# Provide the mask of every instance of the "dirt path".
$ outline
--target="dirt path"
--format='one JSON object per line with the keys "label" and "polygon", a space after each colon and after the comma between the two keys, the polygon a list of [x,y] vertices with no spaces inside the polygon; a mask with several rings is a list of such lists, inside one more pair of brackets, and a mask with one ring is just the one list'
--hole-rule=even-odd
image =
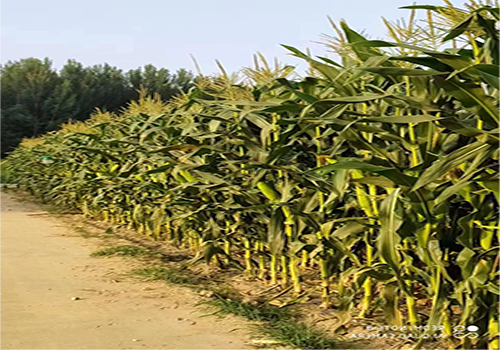
{"label": "dirt path", "polygon": [[[12,194],[1,194],[1,315],[1,349],[245,349],[249,334],[241,320],[229,317],[223,319],[213,316],[205,317],[193,304],[200,299],[197,294],[185,288],[158,283],[137,282],[117,277],[131,268],[130,260],[117,258],[109,259],[90,258],[89,254],[96,249],[95,243],[77,237],[61,222],[47,215],[31,204],[16,202]],[[81,300],[71,300],[76,296]]]}

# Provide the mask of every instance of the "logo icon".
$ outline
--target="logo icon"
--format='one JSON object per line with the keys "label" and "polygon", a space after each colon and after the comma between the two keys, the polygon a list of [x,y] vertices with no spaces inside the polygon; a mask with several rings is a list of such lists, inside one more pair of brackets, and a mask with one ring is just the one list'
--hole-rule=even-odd
{"label": "logo icon", "polygon": [[466,327],[464,326],[458,325],[453,328],[453,337],[460,339],[467,338],[472,339],[476,339],[480,336],[477,332],[479,329],[479,327],[475,325],[470,325]]}

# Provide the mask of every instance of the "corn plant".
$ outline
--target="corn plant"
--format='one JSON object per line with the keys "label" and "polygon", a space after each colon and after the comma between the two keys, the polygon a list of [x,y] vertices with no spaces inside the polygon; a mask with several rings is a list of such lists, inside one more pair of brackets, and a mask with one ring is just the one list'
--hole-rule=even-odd
{"label": "corn plant", "polygon": [[[276,65],[273,69],[260,54],[254,68],[244,69],[245,81],[224,71],[217,77],[198,76],[196,88],[167,104],[145,95],[117,117],[100,112],[88,121],[64,126],[60,131],[24,143],[8,157],[7,166],[17,182],[38,197],[95,218],[131,228],[156,240],[164,240],[193,251],[193,262],[203,260],[215,267],[240,269],[245,276],[293,290],[295,296],[316,292],[306,282],[317,282],[324,309],[335,305],[347,314],[365,318],[374,317],[376,309],[381,307],[388,325],[442,325],[450,345],[466,348],[498,348],[498,177],[498,19],[498,6],[489,2],[481,4],[471,1],[467,9],[457,9],[445,0],[445,6],[409,6],[411,13],[408,23],[385,22],[393,41],[369,40],[342,22],[334,27],[339,37],[327,39],[326,45],[341,55],[341,63],[284,46],[295,56],[308,62],[312,75],[298,79],[291,67]],[[478,338],[452,339],[453,326],[479,326]],[[427,10],[426,30],[416,25],[415,11]],[[52,165],[42,164],[40,158],[48,155],[56,160]],[[429,304],[425,313],[419,302]]]}

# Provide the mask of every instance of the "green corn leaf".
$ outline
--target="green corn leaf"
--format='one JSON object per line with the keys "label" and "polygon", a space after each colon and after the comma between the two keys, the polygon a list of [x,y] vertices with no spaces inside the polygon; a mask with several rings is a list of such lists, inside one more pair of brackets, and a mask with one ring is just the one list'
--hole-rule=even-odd
{"label": "green corn leaf", "polygon": [[246,113],[242,113],[241,116],[242,119],[246,119],[262,129],[268,130],[272,129],[272,125],[262,116],[258,114],[252,112],[248,112]]}
{"label": "green corn leaf", "polygon": [[429,122],[438,121],[442,119],[431,115],[414,115],[412,116],[397,116],[393,117],[387,116],[364,118],[361,120],[366,120],[374,122],[390,123],[390,124],[394,123],[399,124],[399,123],[404,124],[413,123],[415,124],[425,122]]}
{"label": "green corn leaf", "polygon": [[393,76],[425,76],[444,75],[448,73],[434,70],[412,69],[403,68],[395,67],[379,67],[377,68],[358,68],[361,70],[377,74]]}
{"label": "green corn leaf", "polygon": [[372,101],[385,98],[393,95],[390,94],[366,94],[364,95],[334,98],[319,100],[314,103],[314,105],[322,105],[320,106],[327,105],[344,104],[359,103],[363,103]]}
{"label": "green corn leaf", "polygon": [[277,149],[270,153],[266,161],[267,164],[274,164],[279,161],[291,151],[295,147],[293,146],[287,146]]}
{"label": "green corn leaf", "polygon": [[356,169],[374,173],[381,175],[388,179],[392,182],[400,186],[411,187],[417,182],[417,178],[407,175],[396,169],[368,163],[369,162],[353,161],[339,161],[339,162],[312,169],[307,172],[315,172],[322,175],[325,175],[339,170]]}
{"label": "green corn leaf", "polygon": [[408,62],[423,66],[428,67],[440,72],[445,72],[449,73],[449,72],[453,71],[453,68],[435,58],[431,57],[421,57],[401,56],[397,56],[395,57],[391,57],[390,60]]}
{"label": "green corn leaf", "polygon": [[476,265],[474,257],[475,254],[474,251],[468,248],[464,248],[460,253],[457,258],[457,263],[461,270],[463,279],[466,280],[471,276],[475,265]]}
{"label": "green corn leaf", "polygon": [[499,81],[500,77],[499,72],[499,67],[495,65],[489,64],[478,64],[469,68],[469,70],[476,71],[478,72],[485,82],[496,89],[499,89]]}
{"label": "green corn leaf", "polygon": [[487,189],[491,191],[494,195],[498,202],[500,202],[500,184],[498,180],[493,180],[491,181],[484,181],[478,182],[478,184]]}
{"label": "green corn leaf", "polygon": [[375,279],[376,281],[383,282],[387,281],[394,278],[394,273],[390,269],[388,265],[384,264],[376,264],[375,266],[362,268],[355,274],[359,276],[365,275]]}
{"label": "green corn leaf", "polygon": [[490,75],[492,75],[496,77],[500,77],[500,66],[495,64],[476,64],[469,69],[474,70],[475,70],[486,73]]}
{"label": "green corn leaf", "polygon": [[342,240],[348,236],[362,232],[366,229],[366,226],[358,223],[356,222],[350,222],[335,231],[331,234],[331,236],[336,237]]}
{"label": "green corn leaf", "polygon": [[355,169],[374,172],[384,170],[391,169],[382,166],[374,165],[369,163],[358,161],[346,161],[342,162],[338,162],[333,164],[329,164],[324,166],[309,170],[309,172],[316,172],[319,174],[325,175],[334,171],[338,170]]}
{"label": "green corn leaf", "polygon": [[400,241],[400,237],[397,232],[402,223],[401,219],[397,216],[396,207],[400,192],[400,189],[395,189],[388,197],[382,201],[380,209],[380,223],[381,227],[380,234],[378,238],[378,247],[381,256],[394,271],[399,272],[401,268],[400,263],[401,258],[397,249],[397,247]]}
{"label": "green corn leaf", "polygon": [[287,45],[281,44],[281,46],[294,53],[294,55],[300,58],[307,59],[309,58],[309,56],[298,49],[294,47]]}
{"label": "green corn leaf", "polygon": [[499,112],[498,110],[491,100],[491,97],[485,95],[484,91],[476,85],[467,84],[460,82],[455,78],[451,80],[445,80],[440,77],[436,77],[435,80],[436,85],[444,89],[448,93],[461,102],[462,102],[465,107],[480,116],[481,119],[497,127],[499,120]]}
{"label": "green corn leaf", "polygon": [[288,103],[285,104],[282,104],[277,106],[267,107],[262,110],[263,112],[270,113],[275,113],[290,112],[294,114],[300,114],[305,106],[301,105]]}
{"label": "green corn leaf", "polygon": [[491,146],[479,141],[463,147],[445,156],[444,156],[433,162],[431,166],[421,174],[417,181],[413,186],[411,190],[414,191],[434,181],[452,169],[456,168],[459,165],[483,152],[486,153],[490,150]]}
{"label": "green corn leaf", "polygon": [[482,229],[480,239],[480,246],[485,250],[487,250],[491,248],[492,243],[494,235],[494,230],[492,229]]}
{"label": "green corn leaf", "polygon": [[164,165],[157,168],[149,171],[145,173],[148,175],[159,173],[162,173],[166,171],[167,170],[171,169],[174,166],[171,164],[166,164],[168,165]]}
{"label": "green corn leaf", "polygon": [[284,217],[281,209],[273,210],[270,222],[269,228],[268,241],[271,253],[275,255],[281,254],[284,247],[285,241],[284,230],[283,226],[284,222]]}
{"label": "green corn leaf", "polygon": [[472,283],[475,288],[482,288],[485,284],[487,282],[489,273],[491,268],[489,263],[483,259],[480,259],[475,266],[469,281]]}
{"label": "green corn leaf", "polygon": [[[468,186],[472,184],[471,178],[477,173],[484,170],[480,165],[491,156],[491,151],[479,153],[475,158],[470,164],[467,170],[457,182],[450,186],[444,189],[444,191],[435,199],[434,206],[438,205],[452,196],[459,193],[463,189],[467,188]],[[498,181],[493,181],[497,184],[498,184]]]}
{"label": "green corn leaf", "polygon": [[399,47],[421,52],[432,57],[393,57],[392,60],[400,60],[414,63],[426,66],[442,72],[450,72],[450,67],[456,71],[463,71],[473,66],[473,61],[469,58],[463,56],[429,50],[430,49],[402,43],[393,43],[377,40],[358,42],[354,44],[355,46],[370,47]]}
{"label": "green corn leaf", "polygon": [[453,28],[450,31],[442,40],[444,42],[451,40],[464,33],[469,27],[474,17],[475,16],[469,16],[464,20]]}
{"label": "green corn leaf", "polygon": [[362,67],[361,67],[355,72],[351,76],[344,84],[345,85],[351,84],[353,82],[359,80],[360,77],[364,74],[363,69],[364,68],[380,67],[381,66],[389,59],[389,57],[383,56],[376,56],[372,57],[369,57],[366,62],[364,62]]}
{"label": "green corn leaf", "polygon": [[394,182],[384,177],[380,176],[365,176],[367,177],[357,178],[351,181],[354,182],[378,186],[382,188],[394,188],[395,186]]}
{"label": "green corn leaf", "polygon": [[352,43],[353,47],[367,47],[371,48],[376,47],[400,47],[415,51],[419,51],[427,54],[431,53],[442,54],[441,52],[429,50],[427,48],[419,47],[418,46],[401,43],[395,43],[379,40],[367,40],[363,41],[359,41],[355,43]]}
{"label": "green corn leaf", "polygon": [[499,7],[483,6],[485,7],[481,7],[475,10],[474,12],[479,13],[483,11],[487,11],[493,16],[494,16],[496,20],[500,20],[500,9]]}
{"label": "green corn leaf", "polygon": [[[489,282],[486,287],[489,292],[494,294],[495,295],[499,296],[500,294],[500,287],[494,283],[493,282]],[[496,326],[494,329],[498,329]]]}
{"label": "green corn leaf", "polygon": [[[377,56],[382,56],[382,53],[378,50],[372,48],[366,47],[360,47],[352,46],[355,52],[359,59],[363,61],[367,61],[370,57]],[[361,35],[353,30],[348,26],[346,22],[341,21],[340,25],[345,34],[347,41],[351,44],[359,42],[366,41],[366,38]]]}
{"label": "green corn leaf", "polygon": [[441,11],[446,9],[445,7],[430,5],[410,5],[412,6],[407,6],[399,7],[399,9],[421,9],[435,11]]}
{"label": "green corn leaf", "polygon": [[[427,51],[425,53],[443,63],[453,68],[457,72],[455,73],[463,72],[474,64],[473,60],[470,58],[458,55],[448,54],[449,53],[433,52]],[[447,78],[450,79],[450,77]]]}
{"label": "green corn leaf", "polygon": [[[470,125],[470,121],[466,123],[462,121],[457,118],[442,118],[438,123],[457,134],[455,134],[449,134],[453,137],[453,135],[457,137],[459,136],[458,134],[467,136],[472,137],[476,137],[487,132],[477,128]],[[443,150],[446,150],[446,147],[443,147]]]}

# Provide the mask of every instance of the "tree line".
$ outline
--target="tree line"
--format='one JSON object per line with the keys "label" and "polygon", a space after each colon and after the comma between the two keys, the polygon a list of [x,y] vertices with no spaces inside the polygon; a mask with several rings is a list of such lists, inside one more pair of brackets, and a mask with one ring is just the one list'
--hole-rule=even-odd
{"label": "tree line", "polygon": [[59,71],[54,68],[51,59],[26,58],[18,61],[10,61],[1,67],[1,156],[14,149],[24,137],[35,137],[56,129],[69,120],[86,120],[96,108],[114,112],[126,106],[127,102],[138,98],[138,90],[144,88],[150,93],[157,93],[166,101],[181,91],[186,91],[193,85],[194,76],[190,71],[180,69],[173,73],[164,68],[157,68],[150,64],[140,68],[124,71],[106,63],[87,67],[74,60],[69,60]]}

